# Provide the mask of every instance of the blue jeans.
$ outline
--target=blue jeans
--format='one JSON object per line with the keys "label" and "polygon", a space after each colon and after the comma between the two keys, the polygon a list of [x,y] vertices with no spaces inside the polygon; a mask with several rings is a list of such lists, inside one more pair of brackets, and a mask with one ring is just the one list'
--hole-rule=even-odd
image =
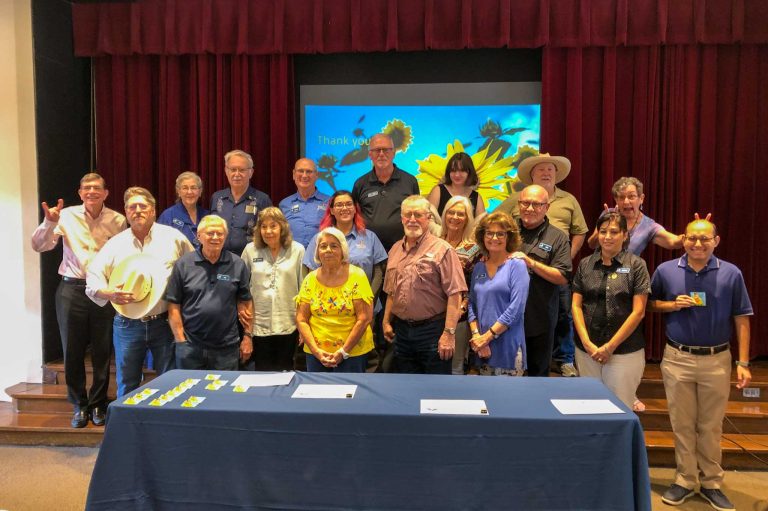
{"label": "blue jeans", "polygon": [[308,372],[326,372],[349,373],[364,373],[367,366],[367,360],[368,354],[358,356],[350,357],[346,360],[344,360],[335,367],[331,368],[325,367],[313,354],[306,354],[306,363]]}
{"label": "blue jeans", "polygon": [[439,339],[442,335],[446,319],[443,318],[416,326],[413,326],[395,317],[392,325],[395,333],[394,350],[395,371],[399,373],[416,374],[451,374],[452,364],[452,359],[444,360],[440,359],[437,348]]}
{"label": "blue jeans", "polygon": [[237,344],[216,349],[202,346],[187,342],[175,342],[176,369],[207,370],[237,371],[240,354],[240,346]]}
{"label": "blue jeans", "polygon": [[559,297],[557,310],[552,311],[554,319],[556,317],[554,336],[554,342],[553,359],[557,364],[573,363],[575,351],[573,325],[571,309],[571,293],[570,284],[558,286],[558,293]]}
{"label": "blue jeans", "polygon": [[148,348],[152,354],[156,373],[159,375],[174,367],[174,348],[173,335],[167,320],[167,315],[151,321],[143,322],[139,319],[131,319],[116,313],[113,322],[113,342],[115,350],[117,389],[118,398],[136,389],[141,384],[143,364]]}

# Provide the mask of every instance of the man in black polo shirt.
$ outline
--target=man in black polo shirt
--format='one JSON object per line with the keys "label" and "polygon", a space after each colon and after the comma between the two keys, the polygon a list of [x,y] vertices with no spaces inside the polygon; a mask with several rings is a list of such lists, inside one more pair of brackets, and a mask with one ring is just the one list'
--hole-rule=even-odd
{"label": "man in black polo shirt", "polygon": [[528,376],[548,376],[553,345],[554,327],[549,311],[553,301],[557,299],[557,286],[565,284],[572,270],[570,251],[570,243],[567,235],[550,224],[546,215],[549,207],[548,193],[542,186],[531,185],[521,191],[518,202],[520,214],[519,223],[522,242],[521,251],[514,253],[513,257],[524,259],[531,277],[525,312],[525,324]]}
{"label": "man in black polo shirt", "polygon": [[392,138],[388,135],[380,133],[371,137],[369,147],[369,156],[373,164],[373,169],[356,180],[352,192],[353,199],[359,203],[366,223],[366,227],[372,230],[378,237],[388,253],[394,243],[403,238],[404,232],[400,214],[400,205],[406,197],[420,194],[416,177],[401,170],[394,165],[395,148]]}
{"label": "man in black polo shirt", "polygon": [[248,328],[241,339],[238,327],[238,315],[249,324],[252,313],[252,299],[249,286],[250,274],[242,259],[223,249],[228,232],[226,221],[218,216],[210,215],[202,219],[197,230],[200,248],[181,257],[174,266],[166,291],[166,299],[168,303],[168,320],[174,335],[177,369],[238,370],[238,359],[245,360],[251,356],[253,347]]}

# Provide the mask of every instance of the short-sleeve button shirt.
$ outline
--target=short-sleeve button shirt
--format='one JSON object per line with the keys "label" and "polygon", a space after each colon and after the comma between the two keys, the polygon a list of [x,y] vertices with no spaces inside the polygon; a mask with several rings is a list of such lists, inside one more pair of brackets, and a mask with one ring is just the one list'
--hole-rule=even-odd
{"label": "short-sleeve button shirt", "polygon": [[253,187],[249,187],[239,201],[235,202],[230,187],[214,193],[211,200],[211,212],[227,220],[229,231],[224,248],[240,257],[246,245],[252,240],[253,230],[257,220],[259,212],[263,209],[272,206],[272,202],[269,196]]}

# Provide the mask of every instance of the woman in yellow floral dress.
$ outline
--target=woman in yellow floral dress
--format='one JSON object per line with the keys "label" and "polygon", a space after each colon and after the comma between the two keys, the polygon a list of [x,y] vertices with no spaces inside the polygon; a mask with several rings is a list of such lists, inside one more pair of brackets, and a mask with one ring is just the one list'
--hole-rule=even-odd
{"label": "woman in yellow floral dress", "polygon": [[373,349],[373,338],[370,326],[373,295],[367,278],[363,270],[349,263],[349,250],[344,234],[336,228],[330,227],[325,229],[318,235],[314,259],[320,266],[304,279],[297,300],[297,326],[304,342],[304,350],[307,355],[307,370],[311,372],[365,372],[367,360],[366,354]]}

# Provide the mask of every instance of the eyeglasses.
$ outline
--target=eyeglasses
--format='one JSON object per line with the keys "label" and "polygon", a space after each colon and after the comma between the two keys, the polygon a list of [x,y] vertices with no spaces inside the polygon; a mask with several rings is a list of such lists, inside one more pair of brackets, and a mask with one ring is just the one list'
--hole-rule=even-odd
{"label": "eyeglasses", "polygon": [[226,237],[226,233],[222,231],[217,231],[205,230],[199,233],[199,234],[208,238],[224,238]]}
{"label": "eyeglasses", "polygon": [[698,242],[702,244],[707,244],[711,242],[716,238],[712,237],[708,237],[704,236],[699,237],[695,236],[690,236],[684,235],[684,241],[685,241],[694,245]]}
{"label": "eyeglasses", "polygon": [[83,191],[100,191],[104,190],[104,187],[100,185],[83,185],[79,188]]}
{"label": "eyeglasses", "polygon": [[504,239],[507,237],[508,233],[505,231],[485,231],[484,236],[487,239],[492,239],[496,238],[500,239]]}
{"label": "eyeglasses", "polygon": [[369,149],[369,153],[374,155],[379,154],[388,154],[392,152],[394,152],[394,148],[371,148],[373,149]]}
{"label": "eyeglasses", "polygon": [[354,209],[354,202],[350,201],[348,202],[336,202],[333,206],[334,208],[339,210],[348,209]]}
{"label": "eyeglasses", "polygon": [[635,200],[639,199],[639,195],[635,194],[632,194],[628,195],[620,195],[616,196],[616,198],[617,202],[621,202],[625,200],[635,201]]}
{"label": "eyeglasses", "polygon": [[149,204],[145,203],[142,203],[138,202],[140,203],[136,203],[126,204],[125,206],[126,210],[133,211],[143,211],[151,209],[153,207]]}
{"label": "eyeglasses", "polygon": [[200,187],[195,185],[193,186],[183,186],[178,189],[183,192],[196,191],[200,190]]}
{"label": "eyeglasses", "polygon": [[545,205],[546,207],[547,203],[527,201],[524,201],[520,200],[519,202],[518,200],[519,207],[522,209],[528,209],[529,207],[533,207],[535,211],[536,210],[541,210]]}
{"label": "eyeglasses", "polygon": [[313,169],[294,169],[294,173],[301,175],[311,175],[315,174],[316,171]]}
{"label": "eyeglasses", "polygon": [[427,216],[427,213],[423,212],[416,211],[412,211],[410,212],[402,212],[401,214],[402,218],[406,219],[410,219],[412,217],[417,220],[421,220]]}
{"label": "eyeglasses", "polygon": [[232,173],[246,174],[249,171],[253,169],[251,168],[242,168],[230,167],[226,167],[226,170]]}

